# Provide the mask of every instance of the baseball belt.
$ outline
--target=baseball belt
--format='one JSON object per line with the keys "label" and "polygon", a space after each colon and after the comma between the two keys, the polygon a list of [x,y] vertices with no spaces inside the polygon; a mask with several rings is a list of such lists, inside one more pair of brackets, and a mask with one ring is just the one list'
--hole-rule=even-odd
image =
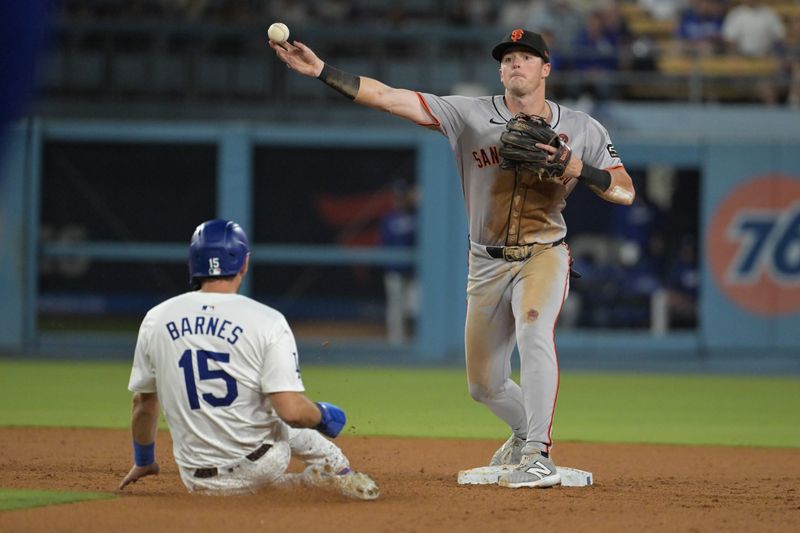
{"label": "baseball belt", "polygon": [[[244,457],[252,462],[255,462],[268,452],[271,448],[273,444],[263,444],[254,451]],[[217,476],[220,470],[216,467],[211,467],[209,468],[199,468],[195,470],[194,475],[195,478],[209,478]],[[232,468],[228,469],[232,472]]]}
{"label": "baseball belt", "polygon": [[534,243],[525,245],[511,246],[485,246],[486,251],[490,257],[498,259],[503,259],[510,262],[521,261],[527,259],[539,251],[549,248],[558,246],[564,243],[564,238],[552,243]]}

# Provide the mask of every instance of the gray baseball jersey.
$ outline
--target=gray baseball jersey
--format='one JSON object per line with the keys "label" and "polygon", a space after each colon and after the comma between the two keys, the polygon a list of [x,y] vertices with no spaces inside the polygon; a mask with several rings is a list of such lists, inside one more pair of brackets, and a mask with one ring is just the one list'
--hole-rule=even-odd
{"label": "gray baseball jersey", "polygon": [[[548,246],[565,237],[567,230],[562,211],[577,181],[543,182],[527,171],[516,176],[514,171],[500,169],[500,137],[512,115],[502,96],[482,97],[420,95],[434,122],[423,125],[441,131],[449,140],[462,182],[471,239],[465,332],[465,349],[468,385],[471,396],[506,422],[517,437],[526,441],[526,448],[550,451],[551,433],[559,380],[559,372],[554,340],[555,324],[569,289],[569,250],[566,245]],[[552,127],[571,148],[574,156],[595,167],[607,169],[622,165],[605,128],[586,114],[546,100],[552,112]],[[540,243],[525,260],[507,262],[490,254],[486,246],[512,246]],[[510,360],[515,344],[520,353],[520,385],[512,380]]]}
{"label": "gray baseball jersey", "polygon": [[[453,150],[464,193],[471,240],[479,244],[495,246],[555,242],[566,235],[566,227],[562,214],[568,196],[577,182],[573,180],[566,184],[541,182],[529,173],[522,176],[516,189],[514,171],[501,169],[499,156],[500,136],[513,115],[506,106],[503,95],[480,97],[450,96],[442,97],[425,93],[420,96],[436,122],[430,126],[438,128],[448,139]],[[547,100],[553,115],[551,126],[570,147],[575,155],[588,164],[601,169],[607,169],[622,165],[607,131],[600,123],[588,115]]]}

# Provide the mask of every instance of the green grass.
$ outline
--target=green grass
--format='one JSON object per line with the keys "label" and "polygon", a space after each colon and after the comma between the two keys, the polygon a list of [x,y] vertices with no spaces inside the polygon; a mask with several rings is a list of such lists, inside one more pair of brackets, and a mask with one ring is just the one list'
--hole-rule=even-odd
{"label": "green grass", "polygon": [[19,509],[85,501],[114,498],[114,495],[105,493],[77,492],[52,491],[36,490],[14,489],[6,489],[0,488],[0,511],[5,511]]}
{"label": "green grass", "polygon": [[564,376],[558,402],[556,437],[561,439],[600,442],[643,442],[800,447],[800,378],[782,378],[680,375],[601,375],[579,374]]}
{"label": "green grass", "polygon": [[[800,378],[743,377],[686,375],[563,373],[553,434],[556,440],[610,442],[738,445],[800,447]],[[463,369],[360,368],[307,366],[302,369],[308,396],[344,406],[350,422],[344,434],[469,438],[505,438],[508,429],[487,410],[468,396]],[[130,393],[126,390],[130,363],[46,362],[26,362],[0,359],[0,425],[19,425],[127,428],[130,414]]]}
{"label": "green grass", "polygon": [[47,361],[23,362],[18,360],[10,361],[0,359],[0,425],[19,425],[73,427],[128,427],[130,419],[131,394],[126,390],[131,367],[128,363],[115,362],[111,363]]}

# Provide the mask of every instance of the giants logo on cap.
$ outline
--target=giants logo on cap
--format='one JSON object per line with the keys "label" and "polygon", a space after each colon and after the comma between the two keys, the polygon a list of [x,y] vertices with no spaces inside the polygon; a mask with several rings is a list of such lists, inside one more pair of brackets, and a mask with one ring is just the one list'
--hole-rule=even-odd
{"label": "giants logo on cap", "polygon": [[514,43],[518,41],[522,38],[524,34],[524,30],[520,29],[516,29],[511,32],[511,39]]}
{"label": "giants logo on cap", "polygon": [[727,297],[742,309],[761,316],[780,316],[800,312],[800,179],[784,175],[769,175],[759,177],[740,186],[721,202],[712,218],[707,234],[709,267],[716,284]]}

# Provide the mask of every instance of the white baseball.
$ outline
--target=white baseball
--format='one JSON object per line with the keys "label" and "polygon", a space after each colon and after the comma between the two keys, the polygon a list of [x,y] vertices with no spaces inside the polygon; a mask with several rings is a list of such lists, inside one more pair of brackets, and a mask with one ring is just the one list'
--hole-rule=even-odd
{"label": "white baseball", "polygon": [[289,31],[288,27],[283,23],[277,22],[270,25],[268,29],[268,36],[271,41],[278,43],[282,43],[288,40],[289,35]]}

